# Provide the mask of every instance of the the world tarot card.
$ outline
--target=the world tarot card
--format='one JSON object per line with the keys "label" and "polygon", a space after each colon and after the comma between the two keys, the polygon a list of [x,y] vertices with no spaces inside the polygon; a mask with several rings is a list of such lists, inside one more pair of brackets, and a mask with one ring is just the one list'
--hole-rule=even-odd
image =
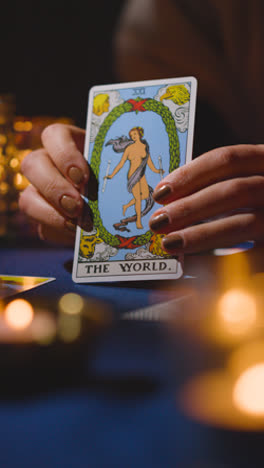
{"label": "the world tarot card", "polygon": [[151,215],[158,207],[152,197],[153,189],[163,177],[191,160],[196,96],[196,79],[191,77],[162,80],[135,82],[93,87],[89,95],[85,156],[98,183],[98,193],[92,200],[87,200],[93,217],[93,229],[90,233],[77,228],[73,272],[73,281],[78,282],[95,282],[164,279],[174,279],[182,275],[182,264],[180,259],[169,255],[161,248],[162,235],[154,234],[149,228],[148,223]]}

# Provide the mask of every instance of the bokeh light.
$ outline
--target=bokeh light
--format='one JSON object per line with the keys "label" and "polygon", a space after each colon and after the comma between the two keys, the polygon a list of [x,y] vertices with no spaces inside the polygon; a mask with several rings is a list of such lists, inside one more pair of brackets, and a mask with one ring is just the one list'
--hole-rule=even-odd
{"label": "bokeh light", "polygon": [[233,394],[233,399],[234,403],[238,409],[249,414],[257,416],[264,416],[264,362],[262,362],[245,370],[237,380],[234,387]]}
{"label": "bokeh light", "polygon": [[80,314],[84,306],[84,302],[83,298],[79,295],[75,293],[68,293],[61,297],[61,298],[59,302],[59,307],[61,312],[71,315]]}
{"label": "bokeh light", "polygon": [[221,286],[223,291],[227,291],[231,288],[238,289],[247,289],[250,283],[251,273],[250,264],[249,264],[247,255],[244,251],[244,253],[239,253],[235,255],[228,255],[223,257],[219,257],[218,265],[217,270],[219,282]]}
{"label": "bokeh light", "polygon": [[6,195],[8,192],[10,188],[11,187],[7,184],[9,183],[3,182],[1,182],[0,185],[0,194],[2,195]]}
{"label": "bokeh light", "polygon": [[264,361],[264,342],[261,338],[257,340],[249,341],[249,342],[235,349],[228,358],[227,367],[232,375],[234,375],[236,379],[248,368],[249,368]]}
{"label": "bokeh light", "polygon": [[76,340],[79,336],[81,332],[81,317],[78,313],[78,315],[61,314],[58,320],[58,335],[61,340],[65,342],[72,342]]}
{"label": "bokeh light", "polygon": [[20,191],[24,190],[29,184],[29,183],[25,176],[20,173],[18,173],[14,176],[13,183],[15,188]]}
{"label": "bokeh light", "polygon": [[257,315],[256,304],[255,298],[249,293],[242,290],[236,289],[231,289],[223,294],[220,298],[218,302],[218,310],[221,318],[225,326],[230,333],[235,334],[245,333],[251,327],[255,324]]}
{"label": "bokeh light", "polygon": [[[234,430],[259,431],[263,432],[264,422],[264,363],[262,363],[263,368],[254,369],[250,369],[237,380],[226,370],[212,370],[196,376],[187,381],[178,393],[176,397],[177,404],[188,417],[210,426]],[[261,388],[255,390],[255,385],[259,385]]]}
{"label": "bokeh light", "polygon": [[0,145],[3,146],[6,144],[7,140],[7,139],[6,135],[5,135],[1,133],[0,136]]}
{"label": "bokeh light", "polygon": [[32,307],[30,303],[23,299],[16,299],[9,303],[6,307],[4,312],[4,316],[7,323],[10,327],[17,330],[21,330],[26,328],[30,325],[32,321],[34,316],[34,312]]}
{"label": "bokeh light", "polygon": [[36,310],[36,315],[35,313],[32,329],[32,337],[34,341],[42,345],[47,345],[51,343],[56,337],[56,323],[54,318],[50,311],[41,309],[42,310]]}
{"label": "bokeh light", "polygon": [[14,130],[18,132],[28,132],[32,130],[33,126],[32,122],[27,120],[23,121],[22,120],[18,120],[14,122]]}
{"label": "bokeh light", "polygon": [[0,180],[3,181],[6,177],[6,172],[4,166],[0,164]]}
{"label": "bokeh light", "polygon": [[20,168],[20,162],[18,158],[15,157],[11,159],[9,163],[10,167],[14,170],[19,170]]}

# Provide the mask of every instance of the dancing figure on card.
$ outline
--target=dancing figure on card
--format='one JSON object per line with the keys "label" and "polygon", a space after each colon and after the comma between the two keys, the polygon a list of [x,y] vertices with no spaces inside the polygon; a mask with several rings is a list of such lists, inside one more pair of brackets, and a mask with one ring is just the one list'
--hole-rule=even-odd
{"label": "dancing figure on card", "polygon": [[[136,227],[139,229],[143,229],[141,218],[146,215],[151,209],[153,207],[154,201],[152,196],[153,188],[149,185],[148,185],[145,173],[147,165],[154,172],[160,174],[160,170],[155,167],[151,158],[147,141],[143,139],[144,131],[142,127],[133,127],[129,132],[129,138],[123,136],[114,140],[112,139],[107,142],[105,146],[112,145],[115,152],[123,152],[123,156],[111,174],[104,177],[108,179],[112,179],[117,174],[127,161],[129,161],[130,165],[127,176],[127,189],[129,193],[132,193],[133,197],[129,202],[123,205],[123,215],[124,217],[128,208],[135,205],[135,215],[133,216],[122,219],[119,223],[114,224],[115,229],[123,231],[128,230],[125,226],[131,222],[136,222]],[[142,211],[141,202],[145,199],[145,206]]]}

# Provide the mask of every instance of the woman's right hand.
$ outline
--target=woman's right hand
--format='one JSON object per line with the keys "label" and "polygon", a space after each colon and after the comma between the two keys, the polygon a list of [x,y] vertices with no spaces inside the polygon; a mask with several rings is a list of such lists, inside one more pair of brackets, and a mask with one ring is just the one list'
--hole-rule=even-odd
{"label": "woman's right hand", "polygon": [[263,244],[264,234],[264,145],[245,144],[216,148],[202,155],[185,165],[175,170],[159,182],[153,193],[154,200],[163,205],[150,217],[150,229],[158,234],[167,234],[162,240],[163,247],[169,254],[176,255],[203,251],[220,247],[232,246],[247,241],[255,241]]}
{"label": "woman's right hand", "polygon": [[[90,176],[90,168],[83,156],[85,134],[84,130],[71,125],[53,124],[45,128],[41,136],[43,147],[27,155],[22,163],[21,170],[31,184],[20,194],[19,207],[27,216],[38,224],[38,233],[42,239],[66,245],[73,245],[74,241],[76,226],[83,209],[83,201],[81,194]],[[91,230],[92,226],[91,218],[87,215],[82,227],[86,230]]]}

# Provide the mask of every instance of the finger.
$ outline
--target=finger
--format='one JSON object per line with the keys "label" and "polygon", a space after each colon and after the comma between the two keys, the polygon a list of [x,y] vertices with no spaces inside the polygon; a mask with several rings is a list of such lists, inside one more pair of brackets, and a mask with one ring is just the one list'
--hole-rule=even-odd
{"label": "finger", "polygon": [[86,231],[90,231],[92,228],[91,212],[89,206],[85,206],[80,219],[70,219],[63,216],[50,205],[39,193],[34,186],[30,185],[20,194],[19,203],[19,209],[23,212],[31,219],[38,223],[43,224],[51,228],[55,231],[61,232],[62,237],[64,235],[64,231],[66,231],[66,238],[71,234],[75,237],[77,224]]}
{"label": "finger", "polygon": [[164,250],[171,254],[190,253],[208,250],[218,247],[227,247],[235,245],[245,241],[261,239],[264,235],[264,216],[263,212],[253,212],[251,213],[239,214],[228,217],[224,219],[214,221],[200,225],[188,227],[186,229],[171,233],[164,237],[162,242]]}
{"label": "finger", "polygon": [[73,184],[78,187],[89,180],[89,167],[83,156],[85,135],[85,130],[73,126],[60,124],[56,124],[53,124],[45,128],[41,136],[44,147],[48,153],[54,164],[59,170],[63,176]]}
{"label": "finger", "polygon": [[166,233],[186,227],[195,223],[233,211],[263,207],[264,203],[264,176],[253,176],[246,178],[234,179],[218,183],[191,195],[176,201],[170,203],[153,214],[149,222],[150,228],[155,232],[162,233]]}
{"label": "finger", "polygon": [[41,149],[28,154],[22,163],[21,167],[22,171],[28,179],[51,205],[64,216],[73,218],[76,217],[80,214],[83,204],[81,196],[78,190],[68,181],[62,176],[54,165],[48,154],[45,150]]}
{"label": "finger", "polygon": [[38,227],[38,234],[41,240],[42,240],[66,246],[74,246],[75,238],[70,232],[65,231],[62,236],[61,231],[54,228],[46,225],[44,224],[39,224]]}
{"label": "finger", "polygon": [[56,230],[63,232],[63,230],[68,229],[74,236],[76,229],[76,224],[74,230],[73,227],[74,225],[72,221],[71,222],[64,217],[49,204],[37,191],[33,186],[29,186],[20,194],[19,203],[19,207],[21,211],[25,213],[28,217],[32,219],[38,223],[44,223],[48,226]]}
{"label": "finger", "polygon": [[159,203],[168,203],[172,200],[175,200],[200,190],[205,187],[226,179],[251,175],[264,174],[264,145],[237,145],[215,149],[204,154],[196,159],[174,171],[164,178],[156,187],[153,194],[154,200]]}

